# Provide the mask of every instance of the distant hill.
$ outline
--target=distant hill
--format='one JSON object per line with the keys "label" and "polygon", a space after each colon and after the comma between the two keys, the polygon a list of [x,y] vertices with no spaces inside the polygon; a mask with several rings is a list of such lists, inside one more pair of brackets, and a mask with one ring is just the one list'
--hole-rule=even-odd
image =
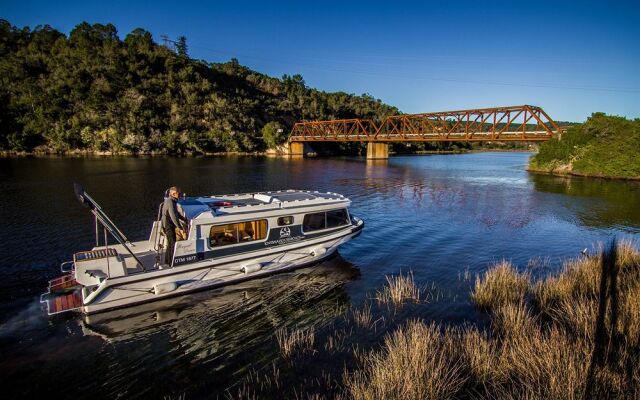
{"label": "distant hill", "polygon": [[74,149],[134,153],[159,152],[163,153],[256,152],[283,141],[295,121],[355,117],[379,119],[389,114],[397,114],[399,110],[366,94],[358,96],[341,92],[328,93],[308,88],[301,75],[285,76],[279,79],[262,74],[243,66],[235,59],[225,63],[213,63],[191,59],[187,54],[188,44],[183,37],[176,47],[170,49],[155,43],[150,32],[136,28],[121,41],[113,24],[78,24],[68,36],[46,25],[33,28],[16,28],[7,21],[0,21],[0,150],[62,152]]}
{"label": "distant hill", "polygon": [[608,116],[602,113],[594,113],[585,123],[572,126],[559,138],[550,140],[540,145],[539,153],[530,160],[529,170],[562,174],[568,174],[590,176],[640,179],[640,119],[630,120],[622,117]]}

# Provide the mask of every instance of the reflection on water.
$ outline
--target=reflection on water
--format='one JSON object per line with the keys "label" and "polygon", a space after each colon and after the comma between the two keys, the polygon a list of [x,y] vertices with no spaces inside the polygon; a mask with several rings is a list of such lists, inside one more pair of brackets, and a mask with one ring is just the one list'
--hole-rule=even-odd
{"label": "reflection on water", "polygon": [[[536,175],[525,172],[529,153],[482,153],[478,154],[391,157],[388,161],[370,162],[360,159],[291,159],[240,157],[198,158],[148,158],[0,159],[0,182],[8,195],[0,197],[0,219],[4,224],[0,240],[0,371],[3,377],[3,392],[20,397],[40,397],[44,394],[84,398],[155,397],[188,393],[188,399],[220,395],[248,371],[268,365],[279,356],[273,332],[284,326],[329,325],[347,308],[361,306],[385,281],[385,275],[412,270],[418,284],[437,288],[441,295],[437,301],[406,309],[400,318],[419,318],[455,323],[477,321],[478,315],[467,299],[473,276],[502,258],[510,260],[520,269],[538,267],[537,275],[556,268],[566,259],[615,235],[640,239],[640,189],[639,183]],[[165,187],[178,184],[189,194],[231,193],[292,188],[334,191],[349,196],[353,200],[352,213],[367,221],[363,235],[341,247],[340,256],[318,266],[221,290],[200,293],[80,320],[72,315],[47,319],[36,299],[61,262],[68,260],[74,251],[91,247],[93,236],[91,216],[75,202],[70,184],[80,181],[132,241],[146,238]],[[367,331],[357,338],[358,342],[380,338]]]}
{"label": "reflection on water", "polygon": [[[337,255],[314,267],[243,283],[230,288],[206,291],[131,308],[88,316],[83,319],[54,319],[50,328],[51,337],[26,345],[20,342],[25,326],[8,322],[1,331],[3,340],[13,346],[2,356],[12,358],[12,363],[2,362],[5,379],[20,379],[24,374],[43,375],[39,384],[44,385],[67,379],[75,384],[65,392],[68,396],[95,397],[96,393],[74,393],[75,387],[93,387],[98,379],[104,391],[96,396],[100,398],[161,396],[183,390],[187,384],[190,392],[216,392],[233,384],[249,369],[258,369],[276,359],[279,355],[273,333],[280,327],[308,326],[321,327],[349,308],[349,299],[343,287],[345,283],[357,277],[359,271]],[[30,392],[29,388],[14,386],[10,393]],[[211,382],[205,378],[214,370],[219,377]]]}
{"label": "reflection on water", "polygon": [[615,226],[630,232],[640,233],[636,222],[640,220],[640,181],[623,181],[599,179],[590,179],[579,177],[561,177],[537,174],[532,174],[531,179],[537,191],[564,195],[565,204],[586,226],[601,227],[608,227]]}

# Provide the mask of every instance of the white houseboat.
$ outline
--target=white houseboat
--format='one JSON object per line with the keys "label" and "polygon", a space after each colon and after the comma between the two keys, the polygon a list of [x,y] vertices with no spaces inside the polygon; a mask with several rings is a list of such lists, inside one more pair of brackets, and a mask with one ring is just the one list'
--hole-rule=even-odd
{"label": "white houseboat", "polygon": [[[161,232],[159,219],[153,223],[149,240],[130,242],[98,205],[79,185],[75,185],[76,197],[94,213],[96,224],[96,245],[92,250],[75,253],[72,260],[60,265],[64,275],[49,282],[49,290],[41,296],[41,302],[46,304],[48,313],[53,314],[74,310],[89,314],[125,307],[213,287],[219,287],[309,265],[329,256],[342,244],[360,234],[364,226],[363,221],[349,214],[350,200],[338,193],[294,190],[199,197],[185,197],[178,200],[178,211],[188,221],[187,238],[176,242],[171,266],[162,264],[165,239]],[[118,242],[113,244],[108,243],[107,233]],[[100,228],[104,229],[104,240],[100,245]]]}

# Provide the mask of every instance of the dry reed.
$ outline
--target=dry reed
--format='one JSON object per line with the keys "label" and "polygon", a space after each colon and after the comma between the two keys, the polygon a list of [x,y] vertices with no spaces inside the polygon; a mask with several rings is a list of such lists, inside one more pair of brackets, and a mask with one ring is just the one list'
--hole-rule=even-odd
{"label": "dry reed", "polygon": [[[341,382],[334,380],[329,372],[302,381],[304,386],[290,388],[277,369],[263,375],[257,373],[238,390],[236,397],[250,399],[278,396],[284,398],[322,398],[325,390],[328,398],[353,399],[437,399],[458,398],[541,399],[580,400],[588,398],[640,399],[640,254],[630,242],[620,242],[617,247],[615,262],[603,263],[612,257],[601,254],[567,261],[557,274],[536,282],[526,273],[520,273],[508,262],[502,261],[477,278],[472,293],[472,299],[479,308],[488,311],[489,328],[481,330],[470,324],[456,329],[440,324],[410,321],[386,335],[381,347],[360,349],[358,343],[352,343],[354,326],[365,328],[375,326],[376,308],[369,303],[359,310],[352,310],[346,327],[328,334],[324,347],[332,363],[348,353],[348,359],[360,366],[355,372],[347,361]],[[408,300],[419,301],[423,296],[410,274],[387,278],[387,285],[375,297],[382,303],[398,305]],[[315,336],[313,329],[282,330],[275,333],[285,360],[298,353],[314,352]],[[615,265],[615,279],[604,286],[606,265]],[[604,343],[602,360],[597,356],[598,343]],[[599,339],[604,331],[604,340]]]}
{"label": "dry reed", "polygon": [[477,306],[483,309],[489,309],[510,303],[517,302],[525,296],[529,286],[529,275],[518,272],[509,261],[504,260],[489,269],[481,276],[476,277],[475,285],[471,295],[472,299]]}
{"label": "dry reed", "polygon": [[600,255],[592,257],[585,257],[578,259],[567,261],[559,274],[536,283],[532,291],[536,302],[541,311],[551,315],[553,309],[556,309],[561,302],[573,302],[578,298],[584,299],[589,301],[597,298],[598,294],[599,281],[602,259]]}
{"label": "dry reed", "polygon": [[415,283],[413,273],[411,270],[407,275],[390,276],[386,276],[386,285],[376,293],[376,298],[379,303],[390,304],[398,306],[407,301],[419,302],[421,298],[421,290]]}
{"label": "dry reed", "polygon": [[552,328],[548,331],[536,327],[519,335],[514,335],[503,341],[500,346],[501,368],[501,375],[507,377],[506,384],[496,386],[499,392],[509,393],[512,398],[583,399],[585,391],[590,360],[590,347],[584,342],[576,341],[563,330]]}
{"label": "dry reed", "polygon": [[344,350],[346,341],[350,339],[353,333],[353,328],[348,329],[344,328],[339,330],[334,331],[333,334],[328,335],[324,347],[327,352],[334,353],[339,352]]}
{"label": "dry reed", "polygon": [[276,364],[272,362],[270,370],[264,373],[254,369],[249,371],[249,372],[239,384],[234,394],[228,389],[225,397],[229,399],[240,400],[256,400],[262,398],[261,393],[279,391],[282,387],[280,371]]}
{"label": "dry reed", "polygon": [[427,325],[418,321],[410,321],[408,324],[385,338],[383,351],[369,353],[364,369],[346,377],[346,385],[350,397],[357,399],[441,399],[454,398],[463,386],[466,379],[463,374],[461,366],[455,362],[456,357],[452,339],[455,334],[452,330],[443,334],[436,324]]}
{"label": "dry reed", "polygon": [[357,399],[392,398],[396,399],[467,398],[534,399],[575,399],[612,397],[626,399],[640,398],[640,268],[640,253],[628,242],[620,242],[617,248],[618,277],[607,289],[617,300],[610,299],[603,320],[606,336],[605,359],[599,363],[594,356],[597,346],[596,326],[599,313],[599,289],[604,257],[600,255],[567,261],[559,274],[533,284],[528,274],[518,273],[510,263],[503,261],[476,280],[472,298],[477,305],[490,312],[491,332],[483,332],[472,326],[456,329],[413,321],[387,336],[381,350],[358,354],[363,369],[344,375],[345,397]]}
{"label": "dry reed", "polygon": [[521,336],[529,334],[537,329],[537,318],[533,315],[531,311],[524,301],[520,301],[516,303],[509,303],[495,307],[492,317],[492,324],[493,332],[504,339],[516,340]]}
{"label": "dry reed", "polygon": [[373,322],[373,315],[371,309],[371,305],[367,303],[362,309],[356,309],[352,310],[353,319],[357,326],[364,329],[370,328]]}
{"label": "dry reed", "polygon": [[301,329],[297,329],[290,331],[285,328],[283,328],[276,331],[276,338],[282,353],[285,358],[290,358],[295,352],[313,352],[313,348],[315,340],[315,333],[313,328]]}

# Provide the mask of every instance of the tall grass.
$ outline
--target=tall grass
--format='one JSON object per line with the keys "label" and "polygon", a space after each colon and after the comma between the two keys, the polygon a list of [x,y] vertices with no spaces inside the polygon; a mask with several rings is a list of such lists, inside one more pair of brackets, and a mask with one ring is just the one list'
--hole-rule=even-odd
{"label": "tall grass", "polygon": [[476,278],[475,285],[471,297],[475,304],[484,309],[490,309],[510,303],[516,302],[523,298],[528,291],[530,278],[528,274],[519,273],[509,261],[503,260],[491,268],[482,275]]}
{"label": "tall grass", "polygon": [[457,357],[454,344],[454,331],[441,332],[439,327],[434,324],[427,325],[419,321],[411,321],[405,326],[385,338],[383,351],[370,353],[363,370],[356,372],[347,378],[347,387],[353,399],[444,399],[453,398],[459,391],[466,379],[462,372],[462,368],[454,361]]}
{"label": "tall grass", "polygon": [[[543,313],[552,314],[557,312],[560,304],[564,302],[567,305],[579,304],[585,301],[597,300],[599,281],[601,270],[602,258],[600,254],[596,256],[570,260],[564,264],[562,271],[556,276],[547,278],[538,282],[533,286],[532,290],[536,304]],[[580,302],[575,301],[580,298]]]}
{"label": "tall grass", "polygon": [[478,308],[487,314],[488,323],[484,329],[469,323],[456,327],[419,320],[403,321],[407,313],[378,314],[386,310],[378,305],[400,305],[408,301],[422,301],[425,293],[416,284],[411,273],[387,278],[387,283],[376,295],[378,302],[366,302],[362,307],[343,315],[342,323],[313,329],[281,329],[275,333],[283,357],[271,371],[258,371],[233,389],[234,398],[315,398],[366,399],[559,399],[574,400],[608,398],[640,400],[640,253],[631,243],[622,241],[614,248],[601,249],[600,254],[568,260],[556,274],[535,280],[528,272],[520,272],[508,261],[499,262],[477,278],[472,289],[471,299]]}
{"label": "tall grass", "polygon": [[386,285],[376,293],[376,298],[379,303],[391,304],[395,306],[398,306],[407,301],[419,302],[421,298],[421,290],[415,283],[413,273],[411,270],[408,274],[395,276],[386,276]]}
{"label": "tall grass", "polygon": [[508,399],[577,399],[605,398],[640,399],[640,252],[629,242],[622,242],[596,256],[568,260],[558,274],[534,283],[528,274],[519,273],[509,262],[500,262],[476,280],[471,297],[477,306],[490,314],[490,329],[482,332],[472,325],[456,329],[412,320],[385,338],[382,348],[362,355],[360,369],[344,376],[345,397],[357,399],[395,398],[399,399],[493,398]]}
{"label": "tall grass", "polygon": [[367,303],[362,309],[356,309],[352,310],[353,319],[357,326],[364,329],[367,329],[371,327],[373,323],[373,316],[371,308],[371,305]]}
{"label": "tall grass", "polygon": [[285,358],[289,358],[297,352],[313,352],[313,348],[315,340],[315,331],[311,328],[290,330],[283,328],[276,331],[276,338],[282,354]]}

